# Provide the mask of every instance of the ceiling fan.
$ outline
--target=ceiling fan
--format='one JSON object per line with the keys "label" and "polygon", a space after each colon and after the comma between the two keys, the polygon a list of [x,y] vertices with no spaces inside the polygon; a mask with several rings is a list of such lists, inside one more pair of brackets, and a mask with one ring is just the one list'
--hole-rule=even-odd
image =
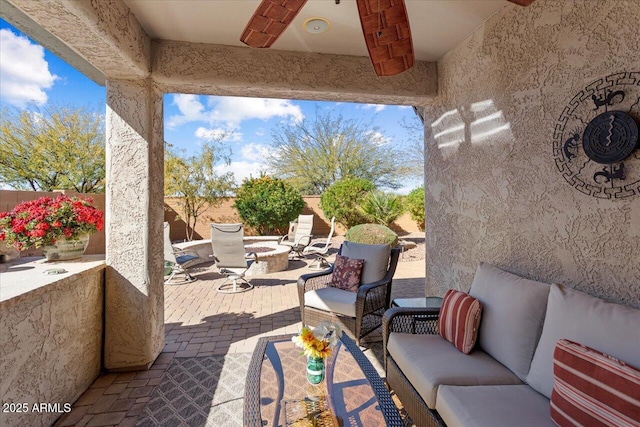
{"label": "ceiling fan", "polygon": [[[369,55],[373,64],[375,72],[378,76],[391,76],[399,74],[414,66],[414,55],[410,27],[404,0],[356,0],[362,28]],[[251,47],[260,48],[269,48],[286,29],[308,0],[262,0],[260,4],[247,24],[240,38],[242,42]],[[536,0],[506,0],[519,5],[528,6]],[[341,0],[335,0],[335,4],[339,4]]]}

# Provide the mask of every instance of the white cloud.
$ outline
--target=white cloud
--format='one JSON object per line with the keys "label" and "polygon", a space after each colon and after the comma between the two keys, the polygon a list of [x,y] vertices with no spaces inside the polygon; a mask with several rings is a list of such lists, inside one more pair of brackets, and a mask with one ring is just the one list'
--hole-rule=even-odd
{"label": "white cloud", "polygon": [[400,105],[396,107],[399,109],[409,109],[413,108],[412,106],[408,106]]}
{"label": "white cloud", "polygon": [[237,185],[241,185],[243,179],[249,178],[251,176],[255,178],[260,176],[261,172],[267,172],[268,170],[265,164],[258,162],[238,161],[234,161],[229,164],[219,165],[214,168],[217,173],[223,173],[232,172],[234,176]]}
{"label": "white cloud", "polygon": [[365,109],[374,109],[376,114],[377,113],[380,112],[386,108],[386,105],[380,104],[365,104],[360,108]]}
{"label": "white cloud", "polygon": [[190,122],[204,121],[207,122],[209,121],[203,104],[199,100],[197,95],[181,94],[176,94],[173,98],[173,104],[177,106],[177,107],[181,114],[171,116],[167,121],[167,127],[172,128]]}
{"label": "white cloud", "polygon": [[297,121],[301,121],[304,117],[300,107],[292,103],[292,101],[279,99],[252,98],[230,97],[219,97],[216,101],[212,116],[213,120],[217,122],[224,122],[231,126],[236,126],[244,120],[256,119],[267,120],[276,117],[288,118]]}
{"label": "white cloud", "polygon": [[23,107],[30,102],[40,105],[46,104],[48,98],[45,90],[51,88],[58,77],[50,73],[48,64],[44,56],[44,47],[33,43],[26,37],[17,35],[8,29],[0,29],[0,95],[8,103],[19,107]]}
{"label": "white cloud", "polygon": [[255,133],[258,136],[262,136],[266,135],[266,131],[265,129],[261,127],[262,128],[258,128]]}
{"label": "white cloud", "polygon": [[377,146],[383,146],[391,142],[391,139],[385,136],[381,133],[377,131],[372,130],[367,133],[371,143]]}
{"label": "white cloud", "polygon": [[272,150],[272,148],[265,144],[249,143],[242,147],[241,152],[242,158],[248,160],[256,161],[257,160],[264,159],[268,156]]}
{"label": "white cloud", "polygon": [[203,127],[198,127],[195,132],[194,135],[198,138],[202,139],[206,141],[220,141],[237,142],[242,141],[242,133],[231,130],[226,130],[222,128],[212,128],[208,129]]}
{"label": "white cloud", "polygon": [[167,127],[172,128],[190,122],[206,122],[213,126],[215,124],[223,124],[229,129],[233,129],[239,126],[242,121],[254,119],[267,120],[276,117],[280,117],[295,121],[301,121],[304,117],[301,108],[289,100],[257,98],[227,97],[205,97],[207,107],[202,103],[199,96],[193,95],[178,94],[174,95],[173,104],[177,106],[180,114],[172,116],[167,120]]}

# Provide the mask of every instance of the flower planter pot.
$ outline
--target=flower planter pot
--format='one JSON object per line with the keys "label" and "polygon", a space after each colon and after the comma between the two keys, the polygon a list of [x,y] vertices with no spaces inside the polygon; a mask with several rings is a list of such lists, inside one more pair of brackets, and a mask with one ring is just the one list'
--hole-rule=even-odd
{"label": "flower planter pot", "polygon": [[84,235],[77,238],[68,240],[64,239],[57,240],[55,244],[44,246],[42,248],[43,253],[48,261],[60,261],[76,259],[82,257],[88,245],[90,235]]}

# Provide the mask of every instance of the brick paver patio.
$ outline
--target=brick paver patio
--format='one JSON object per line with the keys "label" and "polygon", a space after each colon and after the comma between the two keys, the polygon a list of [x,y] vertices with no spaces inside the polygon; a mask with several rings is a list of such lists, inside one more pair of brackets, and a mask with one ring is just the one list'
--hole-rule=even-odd
{"label": "brick paver patio", "polygon": [[[71,413],[63,415],[54,426],[134,426],[173,357],[185,358],[251,352],[261,336],[297,333],[301,327],[296,284],[297,277],[310,272],[308,267],[312,260],[292,260],[287,271],[250,278],[255,288],[247,292],[236,294],[222,294],[215,291],[216,287],[223,279],[209,263],[191,269],[198,280],[189,284],[165,285],[165,347],[150,370],[117,374],[113,373],[100,376],[92,385],[74,404]],[[424,260],[399,262],[394,279],[392,298],[424,296]],[[379,370],[381,366],[378,360],[372,360]],[[369,358],[375,358],[373,352],[367,351]],[[379,335],[369,338],[373,341],[380,339]]]}

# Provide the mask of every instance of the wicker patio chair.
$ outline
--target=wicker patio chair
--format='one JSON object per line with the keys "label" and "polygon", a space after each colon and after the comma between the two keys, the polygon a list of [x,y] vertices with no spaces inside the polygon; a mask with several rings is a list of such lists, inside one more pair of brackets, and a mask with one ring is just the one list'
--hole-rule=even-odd
{"label": "wicker patio chair", "polygon": [[[298,279],[298,293],[303,325],[314,326],[325,320],[339,323],[348,335],[352,337],[359,346],[361,339],[381,326],[383,313],[389,308],[393,276],[395,272],[400,252],[399,248],[392,248],[387,261],[386,273],[382,279],[371,283],[362,283],[356,293],[336,289],[331,292],[344,295],[355,294],[351,300],[356,299],[353,303],[356,307],[341,307],[336,307],[335,312],[312,307],[305,303],[305,296],[308,292],[321,290],[330,287],[333,271],[333,265],[325,271],[303,275]],[[350,242],[346,242],[341,246],[339,254],[343,253],[344,248],[347,243],[354,245]],[[353,316],[338,312],[343,311],[355,312]],[[368,246],[372,247],[381,245],[359,245],[363,247]]]}

